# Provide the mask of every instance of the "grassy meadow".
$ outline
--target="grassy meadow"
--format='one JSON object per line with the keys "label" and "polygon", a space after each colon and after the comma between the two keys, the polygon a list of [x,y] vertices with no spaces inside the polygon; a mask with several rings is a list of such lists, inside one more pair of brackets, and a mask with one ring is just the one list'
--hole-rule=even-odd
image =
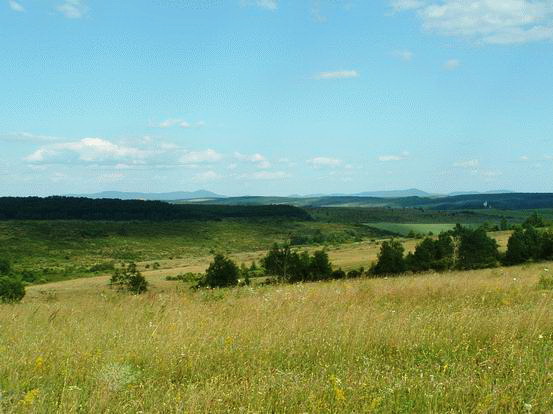
{"label": "grassy meadow", "polygon": [[[292,234],[334,234],[340,242],[324,243],[333,265],[349,271],[375,262],[382,240],[375,240],[373,231],[361,225],[344,223],[221,220],[213,222],[120,223],[108,222],[0,222],[1,253],[12,258],[16,269],[66,269],[72,265],[73,272],[49,271],[50,283],[31,285],[21,305],[0,305],[0,413],[59,413],[286,412],[550,412],[553,408],[552,368],[553,334],[552,291],[538,287],[540,276],[549,275],[548,263],[466,272],[433,273],[382,279],[358,279],[289,285],[259,285],[226,289],[193,291],[188,284],[165,279],[180,273],[205,271],[214,251],[223,251],[240,264],[259,260],[274,241],[284,241]],[[149,292],[140,296],[118,293],[108,287],[109,272],[90,272],[89,266],[111,260],[120,261],[134,260],[152,285]],[[510,232],[493,233],[504,251]],[[402,239],[406,251],[412,251],[419,240]],[[299,247],[311,251],[321,248],[321,244]]]}
{"label": "grassy meadow", "polygon": [[130,261],[167,264],[196,262],[215,252],[232,253],[268,249],[274,242],[283,242],[294,235],[324,234],[333,244],[373,237],[377,231],[358,224],[293,221],[273,219],[227,219],[218,221],[176,221],[154,222],[143,221],[123,222],[71,221],[0,221],[0,257],[7,257],[18,271],[32,271],[45,281],[54,281],[85,277],[92,277],[102,272],[95,272],[93,266],[106,263]]}
{"label": "grassy meadow", "polygon": [[425,235],[429,233],[437,234],[454,229],[455,224],[431,223],[368,223],[367,226],[388,232],[405,236],[412,232],[416,234],[423,234]]}
{"label": "grassy meadow", "polygon": [[538,278],[549,271],[548,264],[381,279],[362,279],[280,286],[264,286],[195,292],[178,283],[152,278],[153,290],[139,297],[111,292],[100,279],[83,279],[57,284],[73,284],[73,291],[57,291],[48,285],[31,287],[22,305],[0,305],[0,413],[104,412],[121,413],[138,412],[406,412],[551,412],[553,408],[553,291],[538,289]]}

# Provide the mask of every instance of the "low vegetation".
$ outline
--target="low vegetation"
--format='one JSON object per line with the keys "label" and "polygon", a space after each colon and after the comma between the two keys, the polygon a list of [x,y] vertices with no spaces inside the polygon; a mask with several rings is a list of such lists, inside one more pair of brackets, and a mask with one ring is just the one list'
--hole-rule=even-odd
{"label": "low vegetation", "polygon": [[136,264],[132,262],[128,264],[116,269],[110,280],[110,286],[120,291],[126,291],[135,294],[142,294],[148,290],[148,282],[137,268]]}
{"label": "low vegetation", "polygon": [[21,306],[0,305],[0,412],[15,412],[283,412],[552,412],[550,374],[553,370],[553,312],[553,290],[539,286],[540,276],[549,274],[543,264],[530,265],[385,279],[359,279],[288,285],[209,290],[176,289],[174,284],[153,286],[151,292],[136,296],[118,294],[106,287],[96,287],[91,279],[63,283],[78,287],[69,294],[60,289],[58,296],[41,294],[47,286],[32,286]]}

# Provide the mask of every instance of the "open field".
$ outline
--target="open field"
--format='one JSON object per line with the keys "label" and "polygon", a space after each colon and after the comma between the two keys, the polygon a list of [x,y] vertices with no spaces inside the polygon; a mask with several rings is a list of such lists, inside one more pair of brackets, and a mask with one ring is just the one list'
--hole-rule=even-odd
{"label": "open field", "polygon": [[217,221],[176,221],[156,222],[142,221],[120,222],[56,221],[0,221],[0,257],[9,258],[18,272],[25,270],[35,272],[43,279],[51,281],[93,276],[99,274],[90,271],[91,266],[110,262],[132,261],[143,262],[192,261],[203,258],[214,252],[232,253],[268,249],[274,242],[283,242],[293,235],[307,235],[320,233],[333,244],[377,236],[374,231],[362,225],[269,219],[228,219]]}
{"label": "open field", "polygon": [[536,288],[539,277],[551,264],[535,264],[526,266],[376,280],[365,279],[293,285],[192,292],[176,283],[156,284],[151,293],[138,297],[111,292],[102,282],[92,290],[85,288],[94,278],[68,282],[81,284],[71,295],[38,294],[49,285],[32,287],[23,305],[0,305],[0,412],[231,412],[550,412],[553,408],[553,389],[551,385],[553,365],[553,292]]}

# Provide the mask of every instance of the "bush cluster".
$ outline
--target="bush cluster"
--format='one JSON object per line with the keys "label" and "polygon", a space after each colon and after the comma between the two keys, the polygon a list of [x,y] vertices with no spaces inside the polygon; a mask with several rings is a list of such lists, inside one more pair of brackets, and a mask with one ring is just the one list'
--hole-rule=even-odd
{"label": "bush cluster", "polygon": [[146,292],[148,288],[148,282],[138,269],[136,263],[132,262],[127,265],[123,265],[121,268],[117,268],[110,279],[110,285],[120,291],[127,291],[134,294],[140,294]]}
{"label": "bush cluster", "polygon": [[386,241],[382,243],[377,261],[371,268],[369,273],[374,276],[392,275],[403,273],[407,271],[418,272],[432,270],[441,271],[453,268],[464,269],[475,269],[495,266],[498,262],[499,256],[497,242],[488,236],[484,228],[472,229],[457,225],[454,230],[440,234],[436,240],[428,237],[416,246],[415,251],[404,257],[404,249],[401,243],[396,240]]}
{"label": "bush cluster", "polygon": [[324,250],[320,250],[311,255],[307,252],[301,252],[293,251],[289,245],[280,246],[275,244],[268,253],[262,260],[262,264],[267,274],[275,276],[282,281],[291,283],[331,279],[333,270],[328,255]]}
{"label": "bush cluster", "polygon": [[526,224],[525,227],[516,227],[508,241],[507,250],[504,258],[503,263],[507,265],[512,265],[521,264],[530,260],[553,260],[553,233],[549,231],[538,232],[532,225]]}

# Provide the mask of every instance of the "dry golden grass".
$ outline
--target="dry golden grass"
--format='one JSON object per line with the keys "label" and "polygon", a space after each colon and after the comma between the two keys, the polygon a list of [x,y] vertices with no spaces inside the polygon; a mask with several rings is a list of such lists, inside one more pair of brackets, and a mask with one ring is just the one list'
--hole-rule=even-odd
{"label": "dry golden grass", "polygon": [[[193,292],[176,282],[166,282],[151,276],[154,287],[150,293],[137,297],[111,292],[103,279],[90,279],[33,287],[22,305],[0,305],[0,412],[70,413],[75,412],[113,413],[232,412],[436,412],[553,412],[553,292],[536,288],[539,275],[547,272],[548,263],[527,266],[374,280],[365,279],[306,284]],[[346,263],[355,254],[340,248],[330,254]]]}

